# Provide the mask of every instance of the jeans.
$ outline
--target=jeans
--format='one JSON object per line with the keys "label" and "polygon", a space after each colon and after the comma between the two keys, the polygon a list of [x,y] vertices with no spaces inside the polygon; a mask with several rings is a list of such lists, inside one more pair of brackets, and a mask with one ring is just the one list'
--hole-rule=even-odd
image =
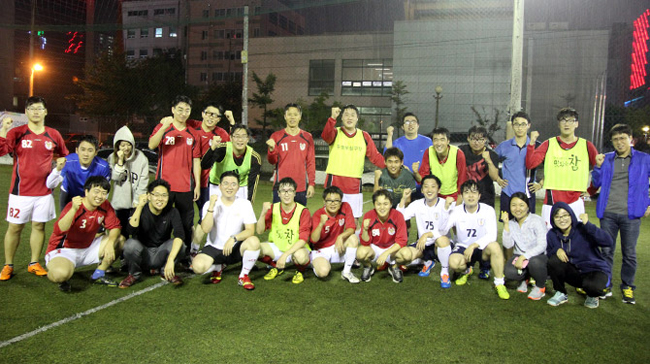
{"label": "jeans", "polygon": [[634,282],[637,264],[636,255],[636,246],[640,231],[641,219],[629,219],[627,215],[617,214],[605,212],[602,219],[600,219],[600,228],[608,232],[614,241],[614,246],[611,248],[603,248],[601,249],[605,259],[610,266],[613,276],[613,266],[616,242],[619,231],[621,236],[622,264],[621,271],[621,289],[628,288],[635,289]]}

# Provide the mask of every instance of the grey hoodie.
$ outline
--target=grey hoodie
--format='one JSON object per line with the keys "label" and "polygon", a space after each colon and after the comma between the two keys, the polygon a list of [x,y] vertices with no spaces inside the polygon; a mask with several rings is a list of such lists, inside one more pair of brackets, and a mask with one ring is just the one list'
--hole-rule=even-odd
{"label": "grey hoodie", "polygon": [[[139,150],[135,149],[135,141],[132,133],[127,126],[122,126],[116,133],[113,139],[114,152],[107,158],[112,171],[111,180],[113,184],[113,193],[111,203],[115,210],[133,208],[138,201],[139,196],[146,193],[149,180],[149,176],[148,161],[145,155]],[[115,163],[118,161],[116,153],[120,141],[128,141],[133,147],[131,156],[125,160],[124,165],[120,166]]]}

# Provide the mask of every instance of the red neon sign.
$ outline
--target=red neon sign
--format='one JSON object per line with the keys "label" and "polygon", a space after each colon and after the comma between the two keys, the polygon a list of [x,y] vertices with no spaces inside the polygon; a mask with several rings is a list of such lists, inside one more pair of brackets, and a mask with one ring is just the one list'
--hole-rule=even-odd
{"label": "red neon sign", "polygon": [[648,63],[647,55],[648,51],[648,47],[647,42],[649,38],[648,28],[649,29],[648,19],[650,16],[650,9],[647,9],[638,19],[634,21],[633,44],[632,62],[631,64],[630,89],[632,90],[645,85],[646,71],[646,66]]}

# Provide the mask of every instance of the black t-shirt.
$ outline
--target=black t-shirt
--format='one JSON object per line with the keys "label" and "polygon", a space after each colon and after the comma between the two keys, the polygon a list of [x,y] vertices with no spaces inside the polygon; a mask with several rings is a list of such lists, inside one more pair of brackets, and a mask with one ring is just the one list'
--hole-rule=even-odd
{"label": "black t-shirt", "polygon": [[[465,155],[466,161],[468,179],[471,179],[477,181],[479,186],[479,191],[481,195],[480,202],[488,205],[494,208],[495,202],[495,190],[493,181],[489,175],[489,167],[482,156],[474,154],[468,144],[464,144],[459,147]],[[493,163],[498,163],[499,157],[492,149],[486,148]]]}
{"label": "black t-shirt", "polygon": [[154,215],[147,204],[143,209],[140,218],[140,222],[138,228],[128,225],[128,231],[131,236],[139,241],[146,247],[158,247],[171,238],[173,230],[174,237],[185,241],[185,235],[183,225],[178,210],[168,205],[159,215]]}

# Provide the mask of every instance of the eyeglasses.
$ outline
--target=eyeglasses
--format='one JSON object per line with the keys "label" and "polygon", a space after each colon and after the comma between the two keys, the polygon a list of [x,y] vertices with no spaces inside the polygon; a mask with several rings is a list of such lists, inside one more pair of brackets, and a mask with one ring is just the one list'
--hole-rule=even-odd
{"label": "eyeglasses", "polygon": [[561,215],[559,214],[554,216],[554,220],[561,220],[570,218],[570,215],[568,214],[563,214]]}
{"label": "eyeglasses", "polygon": [[615,137],[611,139],[612,143],[625,142],[629,142],[629,138],[624,136],[620,136],[622,137]]}
{"label": "eyeglasses", "polygon": [[418,122],[414,120],[409,120],[411,121],[403,121],[405,122],[402,124],[407,125],[413,124],[414,125],[418,123]]}
{"label": "eyeglasses", "polygon": [[470,138],[470,141],[475,142],[485,142],[486,139],[484,138]]}
{"label": "eyeglasses", "polygon": [[204,114],[208,117],[215,117],[219,118],[223,115],[216,113],[208,112],[204,112]]}
{"label": "eyeglasses", "polygon": [[573,118],[564,118],[559,120],[560,123],[569,124],[571,124],[577,122],[577,119]]}
{"label": "eyeglasses", "polygon": [[165,199],[169,198],[169,195],[167,194],[151,194],[152,197],[158,199]]}
{"label": "eyeglasses", "polygon": [[341,203],[341,200],[325,200],[326,203],[331,204],[337,204]]}
{"label": "eyeglasses", "polygon": [[26,109],[29,111],[39,111],[41,112],[46,110],[46,109],[42,107],[38,107],[34,108],[30,107]]}
{"label": "eyeglasses", "polygon": [[278,190],[278,194],[282,194],[285,195],[294,193],[296,191],[293,189],[287,189],[283,190]]}
{"label": "eyeglasses", "polygon": [[234,140],[243,140],[248,138],[248,135],[233,135],[230,137]]}
{"label": "eyeglasses", "polygon": [[513,123],[512,126],[514,128],[523,128],[527,126],[529,124],[525,123]]}

